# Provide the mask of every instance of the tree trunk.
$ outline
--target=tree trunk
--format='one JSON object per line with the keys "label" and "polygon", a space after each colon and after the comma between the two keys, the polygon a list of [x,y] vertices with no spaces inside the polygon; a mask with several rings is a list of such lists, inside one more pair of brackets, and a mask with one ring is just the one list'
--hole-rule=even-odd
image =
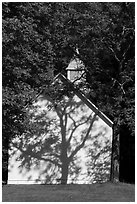
{"label": "tree trunk", "polygon": [[61,174],[62,172],[61,179],[61,184],[67,184],[68,174],[68,169],[69,163],[67,153],[67,147],[68,147],[66,139],[66,127],[63,123],[63,119],[61,116],[60,119],[61,133],[62,137],[61,150],[61,160],[62,166],[62,170]]}
{"label": "tree trunk", "polygon": [[111,169],[110,180],[113,182],[118,182],[119,180],[119,154],[120,156],[119,149],[119,139],[120,135],[119,130],[115,124],[113,127],[113,132],[112,147],[112,152],[111,165]]}
{"label": "tree trunk", "polygon": [[125,124],[120,127],[120,162],[119,175],[119,179],[121,182],[134,183],[135,183],[135,137],[131,135],[131,131],[128,126],[128,125]]}
{"label": "tree trunk", "polygon": [[64,160],[62,163],[62,173],[61,180],[61,184],[67,184],[68,174],[68,166],[69,166],[67,161]]}
{"label": "tree trunk", "polygon": [[3,135],[2,148],[3,148],[2,151],[2,180],[6,185],[8,181],[8,164],[9,156],[8,152],[9,148],[9,138],[8,137],[4,137]]}
{"label": "tree trunk", "polygon": [[67,147],[66,138],[64,137],[62,141],[62,146],[61,161],[62,165],[61,169],[62,167],[62,171],[61,174],[62,172],[61,179],[61,184],[67,184],[68,174],[68,169],[69,163],[67,153]]}

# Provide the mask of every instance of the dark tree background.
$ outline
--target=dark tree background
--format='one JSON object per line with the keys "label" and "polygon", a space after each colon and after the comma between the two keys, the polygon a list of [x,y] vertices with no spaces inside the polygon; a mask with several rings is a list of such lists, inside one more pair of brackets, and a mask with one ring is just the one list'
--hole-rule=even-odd
{"label": "dark tree background", "polygon": [[[117,155],[113,155],[113,160],[118,154],[119,139],[120,129],[123,127],[128,129],[132,138],[134,136],[135,126],[134,112],[135,76],[134,70],[135,52],[135,2],[106,2],[100,3],[94,2],[58,3],[50,2],[52,3],[37,2],[33,3],[25,2],[4,2],[2,6],[2,46],[3,58],[2,63],[3,67],[2,71],[3,99],[3,134],[2,138],[3,152],[3,180],[7,177],[8,146],[10,139],[23,133],[26,129],[24,123],[25,117],[25,106],[33,99],[35,95],[43,89],[49,87],[50,83],[55,75],[61,71],[65,75],[65,70],[71,58],[76,54],[83,62],[85,66],[87,77],[87,82],[90,93],[89,97],[94,104],[98,106],[114,123],[114,141],[116,141],[113,146]],[[79,54],[75,53],[77,47],[79,50]]]}

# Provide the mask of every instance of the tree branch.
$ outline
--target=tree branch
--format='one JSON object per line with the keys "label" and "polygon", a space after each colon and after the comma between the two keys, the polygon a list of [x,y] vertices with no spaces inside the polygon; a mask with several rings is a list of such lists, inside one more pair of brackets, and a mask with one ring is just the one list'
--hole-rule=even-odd
{"label": "tree branch", "polygon": [[122,70],[123,64],[125,60],[126,56],[127,53],[132,43],[133,43],[134,37],[133,38],[129,44],[127,48],[124,52],[122,56],[121,60],[117,57],[116,53],[112,47],[108,46],[108,45],[105,41],[104,43],[113,54],[115,58],[119,64],[119,72],[123,71]]}
{"label": "tree branch", "polygon": [[73,121],[75,123],[74,126],[76,128],[73,129],[67,142],[69,146],[69,144],[72,138],[73,134],[78,127],[86,123],[86,121],[87,123],[91,116],[90,114],[89,117],[84,121],[78,124],[77,125],[75,121],[69,114],[69,116]]}
{"label": "tree branch", "polygon": [[60,165],[57,161],[53,160],[52,160],[48,158],[41,157],[40,160],[44,160],[45,162],[49,162],[59,167],[61,167],[61,163]]}
{"label": "tree branch", "polygon": [[68,114],[70,119],[73,121],[74,127],[77,127],[76,122],[71,116],[72,115]]}
{"label": "tree branch", "polygon": [[82,79],[83,78],[85,77],[83,77],[85,74],[85,70],[80,70],[83,71],[84,71],[79,78],[77,78],[71,83],[76,84],[74,83]]}
{"label": "tree branch", "polygon": [[113,82],[114,80],[113,86],[114,86],[116,82],[117,82],[117,83],[120,87],[124,95],[125,95],[125,91],[123,87],[124,83],[122,84],[116,79],[112,78]]}
{"label": "tree branch", "polygon": [[110,49],[114,56],[116,60],[120,63],[120,60],[117,56],[115,52],[112,47],[109,47],[108,45],[109,50]]}
{"label": "tree branch", "polygon": [[72,131],[69,138],[67,142],[67,145],[68,147],[72,138],[73,134],[77,128],[76,126]]}
{"label": "tree branch", "polygon": [[85,143],[88,138],[90,131],[92,128],[93,124],[96,119],[96,114],[94,114],[93,119],[92,117],[91,123],[85,136],[85,137],[80,145],[75,148],[75,149],[69,157],[69,160],[70,162],[77,153],[85,144]]}
{"label": "tree branch", "polygon": [[59,158],[61,158],[59,157],[61,156],[56,153],[50,153],[48,154],[49,153],[42,155],[44,156],[48,156],[52,157],[53,156]]}
{"label": "tree branch", "polygon": [[130,48],[131,45],[133,41],[133,38],[125,51],[122,56],[122,59],[120,63],[120,69],[122,72],[122,67],[125,60],[126,56],[127,53]]}
{"label": "tree branch", "polygon": [[63,114],[64,114],[66,110],[66,109],[71,101],[72,99],[73,98],[69,98],[69,99],[65,106],[64,105]]}
{"label": "tree branch", "polygon": [[66,130],[67,122],[67,113],[65,113],[65,124],[64,125]]}

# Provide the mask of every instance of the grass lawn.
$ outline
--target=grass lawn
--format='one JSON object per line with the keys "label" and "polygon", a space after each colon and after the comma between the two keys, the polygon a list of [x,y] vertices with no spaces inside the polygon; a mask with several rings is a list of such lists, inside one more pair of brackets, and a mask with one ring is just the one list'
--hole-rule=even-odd
{"label": "grass lawn", "polygon": [[105,183],[103,184],[79,185],[74,184],[64,185],[4,185],[2,191],[2,201],[5,202],[134,202],[135,200],[135,185],[130,184],[118,183],[114,184],[110,183]]}

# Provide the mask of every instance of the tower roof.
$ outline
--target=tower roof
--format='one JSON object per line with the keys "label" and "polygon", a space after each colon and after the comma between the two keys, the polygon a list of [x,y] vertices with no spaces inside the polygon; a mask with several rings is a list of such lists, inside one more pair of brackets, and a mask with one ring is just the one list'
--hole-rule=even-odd
{"label": "tower roof", "polygon": [[76,71],[80,70],[84,70],[85,68],[84,64],[83,63],[78,57],[73,57],[75,58],[71,59],[69,64],[67,68],[65,69],[68,70],[78,70]]}

